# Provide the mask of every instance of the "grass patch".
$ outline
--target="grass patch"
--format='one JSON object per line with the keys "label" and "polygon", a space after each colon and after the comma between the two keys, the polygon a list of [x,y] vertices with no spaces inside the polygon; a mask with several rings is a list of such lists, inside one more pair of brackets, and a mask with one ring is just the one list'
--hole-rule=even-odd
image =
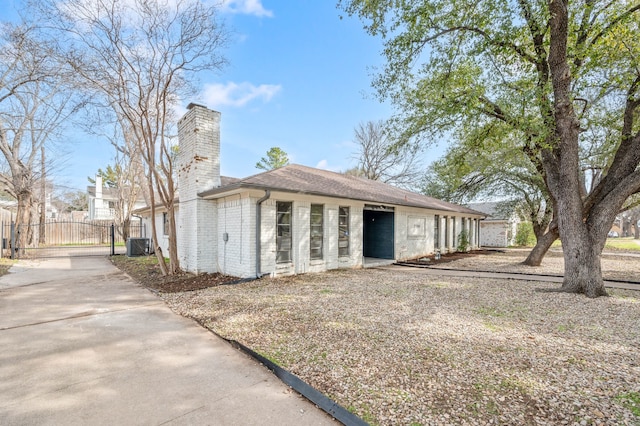
{"label": "grass patch", "polygon": [[640,240],[635,240],[629,236],[624,238],[611,238],[607,239],[605,246],[606,249],[616,250],[631,251],[640,251],[640,244],[637,242]]}
{"label": "grass patch", "polygon": [[[624,237],[622,238],[607,238],[605,245],[605,250],[621,251],[625,251],[640,252],[640,245],[639,240],[635,240],[631,237]],[[562,248],[561,240],[556,240],[552,245],[552,248]]]}
{"label": "grass patch", "polygon": [[640,392],[629,392],[617,396],[616,399],[618,401],[626,408],[630,410],[635,416],[640,417]]}

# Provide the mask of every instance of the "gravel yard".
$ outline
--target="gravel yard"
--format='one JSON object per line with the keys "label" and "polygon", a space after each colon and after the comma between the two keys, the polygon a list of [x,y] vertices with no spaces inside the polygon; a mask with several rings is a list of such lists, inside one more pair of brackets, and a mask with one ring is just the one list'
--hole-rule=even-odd
{"label": "gravel yard", "polygon": [[[562,275],[564,271],[564,263],[562,251],[551,251],[547,253],[540,267],[531,267],[521,264],[529,252],[525,250],[510,250],[503,253],[498,252],[493,254],[459,259],[452,263],[434,264],[432,268],[450,268],[470,270],[492,271],[516,273]],[[604,279],[617,280],[628,280],[640,282],[640,251],[635,257],[629,254],[608,252],[602,255],[602,270]]]}
{"label": "gravel yard", "polygon": [[[414,271],[370,270],[345,270],[258,281],[186,292],[159,293],[176,312],[195,319],[226,338],[237,340],[283,366],[373,425],[517,424],[580,425],[640,425],[640,291],[609,289],[611,297],[592,300],[580,295],[540,292],[535,289],[555,287],[559,284],[513,280],[427,276]],[[536,273],[562,273],[562,257],[552,253],[539,269],[520,266],[526,252],[479,256],[457,260],[441,267]],[[640,258],[604,257],[603,264],[604,276],[618,279],[640,277]]]}

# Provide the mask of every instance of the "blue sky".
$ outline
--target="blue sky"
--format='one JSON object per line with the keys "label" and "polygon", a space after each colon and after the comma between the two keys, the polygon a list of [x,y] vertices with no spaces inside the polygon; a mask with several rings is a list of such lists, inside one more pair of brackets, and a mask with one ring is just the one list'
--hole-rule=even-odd
{"label": "blue sky", "polygon": [[[230,63],[221,73],[201,77],[201,95],[184,103],[197,102],[222,113],[221,134],[221,161],[222,175],[243,177],[260,172],[254,166],[271,147],[278,146],[288,153],[291,162],[340,172],[355,165],[353,131],[359,122],[389,118],[392,113],[391,106],[378,102],[370,86],[372,67],[381,66],[381,41],[366,34],[359,19],[347,17],[341,18],[333,0],[226,0],[222,16],[236,35],[225,52]],[[88,183],[86,178],[112,161],[113,151],[107,142],[79,136],[71,132],[68,139],[67,149],[71,154],[64,169],[58,172],[58,182],[83,190]],[[10,19],[12,9],[21,4],[21,0],[0,0],[0,15],[3,20]]]}

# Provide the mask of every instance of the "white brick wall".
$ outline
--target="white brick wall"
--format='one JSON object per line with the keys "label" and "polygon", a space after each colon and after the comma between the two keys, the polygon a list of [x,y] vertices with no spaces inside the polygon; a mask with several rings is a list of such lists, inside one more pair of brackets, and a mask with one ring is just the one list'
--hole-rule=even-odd
{"label": "white brick wall", "polygon": [[276,269],[276,200],[270,199],[261,204],[261,274],[273,273]]}
{"label": "white brick wall", "polygon": [[509,244],[508,237],[510,224],[506,221],[483,221],[481,224],[481,245],[487,247],[507,247]]}
{"label": "white brick wall", "polygon": [[339,267],[338,246],[338,240],[339,236],[338,229],[339,225],[338,216],[338,204],[326,204],[324,210],[324,248],[323,246],[326,269],[336,269]]}
{"label": "white brick wall", "polygon": [[[404,208],[396,208],[395,213],[395,260],[405,260],[427,255],[434,252],[434,240],[434,216],[425,214],[425,210]],[[417,224],[420,226],[420,235],[410,235],[410,228],[415,228]]]}
{"label": "white brick wall", "polygon": [[181,202],[197,198],[197,193],[220,186],[220,113],[195,104],[179,121],[178,126],[180,146],[178,153],[178,168],[180,198]]}
{"label": "white brick wall", "polygon": [[[288,275],[296,273],[318,272],[330,269],[362,267],[363,217],[364,203],[351,200],[340,200],[323,197],[314,197],[297,194],[273,193],[270,198],[262,204],[261,247],[261,274]],[[178,233],[179,255],[184,269],[193,272],[219,272],[240,277],[252,277],[256,275],[255,248],[255,233],[256,201],[265,194],[260,191],[246,191],[240,194],[214,200],[195,200],[188,204],[182,204],[177,214],[179,224],[197,221],[197,226],[191,226],[192,233],[184,232],[181,227]],[[402,260],[432,254],[434,250],[434,213],[420,209],[395,207],[395,259]],[[292,220],[292,264],[276,264],[276,201],[292,202],[293,211]],[[324,205],[324,243],[322,260],[311,260],[309,251],[310,207],[312,203]],[[338,209],[342,205],[350,208],[350,256],[338,257]],[[449,240],[453,241],[451,221],[456,220],[456,234],[462,230],[461,216],[450,217]],[[408,227],[412,225],[424,226],[424,233],[411,236]],[[442,245],[444,247],[444,216],[440,212],[441,224],[440,228]],[[158,236],[162,236],[162,214],[157,220]],[[195,211],[201,212],[198,220],[194,219]],[[160,245],[166,250],[164,239]],[[211,244],[206,244],[202,241],[215,241]],[[187,205],[190,213],[184,214]],[[229,238],[224,241],[225,232]]]}
{"label": "white brick wall", "polygon": [[[241,277],[252,277],[256,275],[255,270],[256,265],[255,258],[255,219],[256,199],[245,196],[237,195],[218,200],[218,224],[219,234],[217,239],[218,249],[218,267],[220,272],[229,275]],[[224,240],[225,232],[227,236],[227,241]]]}
{"label": "white brick wall", "polygon": [[191,272],[217,272],[219,267],[217,248],[218,229],[216,201],[200,199],[197,193],[220,186],[220,139],[219,135],[220,113],[198,105],[192,105],[190,109],[178,123],[180,146],[178,157],[178,182],[181,213],[177,219],[178,251],[182,268]]}
{"label": "white brick wall", "polygon": [[[303,201],[298,201],[293,203],[293,255],[295,273],[304,273],[312,271],[317,272],[319,268],[310,268],[310,247],[309,243],[310,223],[310,207],[311,203],[308,199]],[[315,260],[314,262],[318,267],[321,261]]]}
{"label": "white brick wall", "polygon": [[[362,203],[346,201],[340,204],[337,200],[325,197],[311,197],[297,194],[273,193],[270,199],[262,203],[261,267],[262,274],[287,275],[297,273],[318,272],[330,269],[359,267],[362,261]],[[276,264],[276,201],[292,202],[292,263],[282,264]],[[323,244],[323,260],[310,260],[309,236],[310,232],[310,209],[312,202],[324,205],[323,222],[324,239]],[[338,257],[338,206],[350,206],[350,255],[346,257]]]}
{"label": "white brick wall", "polygon": [[[158,207],[156,215],[156,234],[159,240],[153,246],[159,245],[163,253],[168,257],[168,236],[163,235],[163,215],[162,211]],[[147,236],[150,240],[152,238],[151,219],[145,216],[143,219],[143,223],[146,228],[148,233]],[[179,216],[179,209],[176,208],[176,220]],[[181,236],[178,231],[178,241],[180,240]],[[179,259],[180,257],[180,249],[178,252]]]}
{"label": "white brick wall", "polygon": [[[351,200],[338,200],[325,197],[315,197],[297,194],[273,193],[270,199],[262,203],[261,274],[286,275],[297,273],[316,272],[332,269],[362,267],[363,217],[364,203]],[[421,209],[395,207],[395,259],[402,260],[432,254],[434,250],[434,218],[435,214]],[[292,202],[292,263],[276,264],[276,201]],[[311,260],[309,250],[310,208],[311,204],[324,204],[324,243],[322,260]],[[350,206],[350,255],[346,257],[338,257],[338,206]],[[424,234],[417,236],[408,236],[407,226],[410,220],[420,223],[424,226]],[[456,220],[456,233],[461,231],[462,222],[460,217],[450,217],[449,221]],[[444,242],[444,223],[440,224],[441,238]],[[453,242],[452,225],[449,229],[449,240]],[[254,195],[250,200],[254,207],[258,196]],[[233,218],[246,217],[242,214],[234,214]],[[445,222],[442,213],[440,213],[441,222]],[[255,241],[251,240],[250,247],[254,247]],[[252,269],[250,276],[254,274]]]}

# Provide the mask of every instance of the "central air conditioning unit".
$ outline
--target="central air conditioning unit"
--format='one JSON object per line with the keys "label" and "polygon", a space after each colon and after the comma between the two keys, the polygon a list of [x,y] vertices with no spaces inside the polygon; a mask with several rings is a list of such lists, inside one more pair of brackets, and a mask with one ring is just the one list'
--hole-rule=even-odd
{"label": "central air conditioning unit", "polygon": [[145,255],[147,251],[148,239],[144,238],[129,238],[126,243],[126,256],[129,257],[140,256]]}

